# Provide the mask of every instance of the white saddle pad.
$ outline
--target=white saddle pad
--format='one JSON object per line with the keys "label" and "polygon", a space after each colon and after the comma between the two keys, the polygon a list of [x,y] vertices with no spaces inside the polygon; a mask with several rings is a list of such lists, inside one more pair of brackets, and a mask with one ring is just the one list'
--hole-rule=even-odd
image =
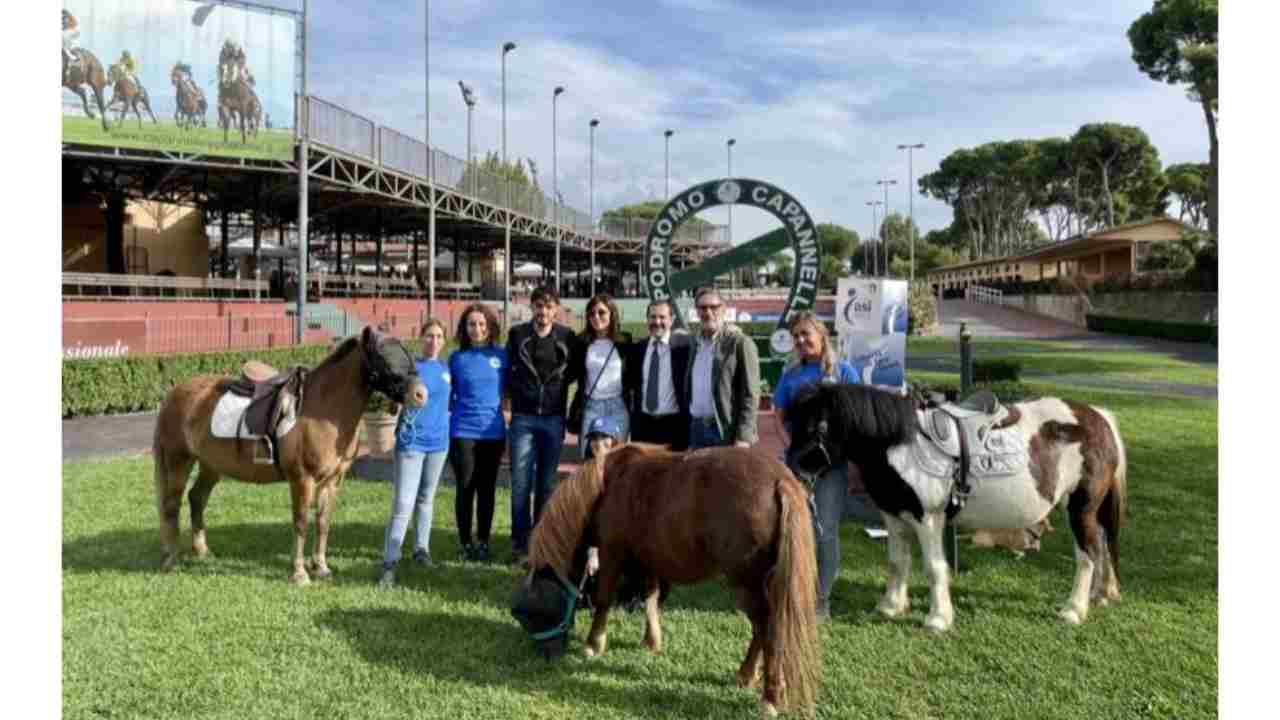
{"label": "white saddle pad", "polygon": [[[238,437],[249,439],[261,437],[242,432],[236,434],[242,422],[245,411],[252,400],[228,392],[223,394],[215,408],[211,421],[210,432],[213,437],[234,439]],[[296,423],[296,413],[289,411],[281,421],[278,429],[277,436],[282,437],[288,433]]]}

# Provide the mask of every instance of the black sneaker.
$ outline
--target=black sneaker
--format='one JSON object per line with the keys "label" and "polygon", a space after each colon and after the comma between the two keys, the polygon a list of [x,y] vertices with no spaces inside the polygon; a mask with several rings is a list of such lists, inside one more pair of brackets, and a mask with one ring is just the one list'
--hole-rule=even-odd
{"label": "black sneaker", "polygon": [[395,587],[396,583],[394,564],[384,564],[382,566],[377,585],[378,589],[390,589]]}
{"label": "black sneaker", "polygon": [[460,551],[461,559],[465,562],[475,561],[475,546],[470,543],[463,543],[461,547],[461,553]]}
{"label": "black sneaker", "polygon": [[412,558],[414,563],[423,568],[433,568],[435,565],[429,553],[421,548],[414,551]]}
{"label": "black sneaker", "polygon": [[488,544],[484,542],[482,542],[475,546],[474,559],[478,562],[490,562],[490,550]]}

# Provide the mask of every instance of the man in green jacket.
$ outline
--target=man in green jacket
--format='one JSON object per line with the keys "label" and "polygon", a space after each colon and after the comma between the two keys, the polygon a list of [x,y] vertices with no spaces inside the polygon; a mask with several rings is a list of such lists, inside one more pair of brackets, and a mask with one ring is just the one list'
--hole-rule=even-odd
{"label": "man in green jacket", "polygon": [[689,449],[718,446],[749,447],[758,443],[757,418],[760,373],[758,355],[754,341],[734,325],[724,323],[724,302],[714,288],[703,288],[695,296],[695,305],[702,328],[694,344],[685,382],[690,409]]}

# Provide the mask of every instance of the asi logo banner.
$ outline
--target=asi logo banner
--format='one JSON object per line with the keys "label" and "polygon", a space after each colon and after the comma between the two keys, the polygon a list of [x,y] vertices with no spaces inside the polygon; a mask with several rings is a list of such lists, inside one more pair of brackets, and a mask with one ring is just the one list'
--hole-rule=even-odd
{"label": "asi logo banner", "polygon": [[905,383],[905,351],[908,326],[908,281],[871,278],[844,278],[839,280],[835,309],[836,330],[839,337],[842,357],[854,367],[863,383],[898,388]]}

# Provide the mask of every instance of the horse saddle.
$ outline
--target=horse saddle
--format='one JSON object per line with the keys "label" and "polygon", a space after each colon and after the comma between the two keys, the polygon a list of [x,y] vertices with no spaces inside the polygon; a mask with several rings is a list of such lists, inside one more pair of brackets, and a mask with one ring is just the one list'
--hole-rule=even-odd
{"label": "horse saddle", "polygon": [[[930,476],[953,480],[962,497],[972,491],[971,482],[1016,474],[1026,467],[1029,457],[1025,444],[1017,430],[996,427],[1008,416],[1008,411],[990,391],[981,391],[961,402],[918,410],[919,435],[910,452],[915,465]],[[961,497],[958,503],[953,503],[953,514],[964,504]]]}
{"label": "horse saddle", "polygon": [[296,422],[302,403],[306,368],[298,365],[286,372],[280,372],[271,366],[256,360],[249,360],[242,366],[241,375],[232,382],[215,410],[214,420],[211,424],[214,436],[256,440],[254,461],[263,464],[278,464],[277,446],[279,438],[288,433]]}

